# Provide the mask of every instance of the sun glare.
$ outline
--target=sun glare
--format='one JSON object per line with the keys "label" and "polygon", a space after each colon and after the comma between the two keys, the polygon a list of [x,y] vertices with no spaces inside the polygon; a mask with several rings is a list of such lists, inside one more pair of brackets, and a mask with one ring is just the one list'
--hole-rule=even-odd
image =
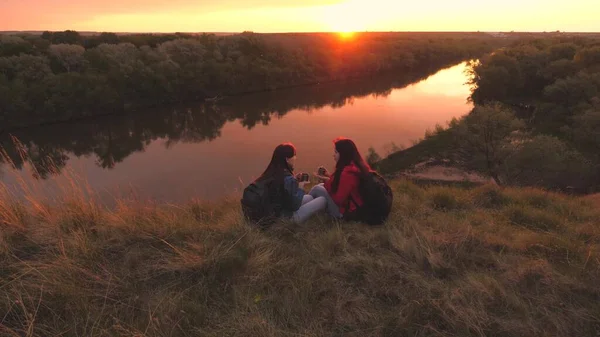
{"label": "sun glare", "polygon": [[353,37],[356,32],[362,31],[367,28],[370,17],[369,15],[365,15],[370,9],[362,1],[354,0],[349,0],[338,4],[323,7],[322,16],[323,14],[323,21],[330,31],[338,32],[341,38],[346,39]]}
{"label": "sun glare", "polygon": [[355,34],[355,32],[349,31],[342,31],[337,33],[339,34],[339,35],[342,40],[349,40],[353,38]]}

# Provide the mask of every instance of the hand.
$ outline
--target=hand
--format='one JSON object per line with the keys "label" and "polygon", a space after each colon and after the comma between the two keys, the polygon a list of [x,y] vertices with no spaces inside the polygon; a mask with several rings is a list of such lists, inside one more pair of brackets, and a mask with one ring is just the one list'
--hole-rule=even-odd
{"label": "hand", "polygon": [[322,176],[315,172],[316,173],[312,173],[314,174],[312,175],[321,181],[326,181],[330,179],[330,177],[326,176]]}
{"label": "hand", "polygon": [[[321,168],[325,171],[324,172],[321,176],[325,177],[329,177],[331,176],[329,172],[326,168],[321,166],[322,167],[319,167],[320,170]],[[316,174],[320,175],[318,173]],[[316,171],[318,172],[320,171]]]}

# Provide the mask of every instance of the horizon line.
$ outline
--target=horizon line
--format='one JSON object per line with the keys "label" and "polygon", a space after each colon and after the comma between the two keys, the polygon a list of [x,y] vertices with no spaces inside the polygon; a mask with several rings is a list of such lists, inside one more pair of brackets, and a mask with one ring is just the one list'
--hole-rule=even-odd
{"label": "horizon line", "polygon": [[74,31],[80,33],[104,33],[127,34],[208,34],[241,34],[245,32],[249,32],[257,34],[303,34],[344,33],[503,33],[507,34],[524,33],[537,33],[541,34],[548,33],[560,33],[583,34],[589,34],[600,33],[600,31],[565,31],[561,30],[543,31],[529,31],[525,30],[521,31],[513,30],[509,31],[505,30],[467,31],[437,30],[439,31],[431,30],[432,31],[418,30],[413,31],[407,30],[371,31],[367,30],[343,32],[339,31],[290,31],[268,32],[264,32],[248,30],[242,31],[111,31],[89,30],[77,30],[73,29],[55,30],[39,30],[27,29],[25,30],[0,30],[0,33],[21,33],[56,32]]}

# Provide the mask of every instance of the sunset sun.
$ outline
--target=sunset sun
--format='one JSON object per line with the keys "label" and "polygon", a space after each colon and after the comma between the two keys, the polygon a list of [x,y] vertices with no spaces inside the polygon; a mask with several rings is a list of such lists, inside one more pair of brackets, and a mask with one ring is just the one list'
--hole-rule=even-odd
{"label": "sunset sun", "polygon": [[339,31],[338,33],[341,39],[346,40],[348,40],[354,37],[355,33],[356,32],[350,31]]}

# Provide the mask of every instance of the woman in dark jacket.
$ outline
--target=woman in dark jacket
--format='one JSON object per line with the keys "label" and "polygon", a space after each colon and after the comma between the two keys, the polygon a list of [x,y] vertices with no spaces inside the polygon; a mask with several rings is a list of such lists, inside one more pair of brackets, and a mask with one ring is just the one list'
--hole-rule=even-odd
{"label": "woman in dark jacket", "polygon": [[271,160],[267,168],[257,181],[261,181],[273,179],[275,188],[283,186],[282,190],[275,194],[275,199],[270,201],[279,205],[282,217],[290,218],[296,223],[302,223],[319,211],[324,210],[327,203],[325,197],[315,197],[305,194],[304,187],[308,182],[299,182],[297,178],[293,175],[296,156],[296,150],[292,143],[285,143],[276,147]]}
{"label": "woman in dark jacket", "polygon": [[334,159],[336,162],[336,167],[334,173],[330,175],[325,169],[325,173],[321,175],[315,173],[315,176],[325,182],[312,188],[309,194],[314,198],[324,197],[327,201],[327,211],[332,217],[340,219],[346,218],[364,204],[359,192],[360,176],[366,176],[371,170],[369,166],[363,158],[352,140],[341,137],[334,141]]}

